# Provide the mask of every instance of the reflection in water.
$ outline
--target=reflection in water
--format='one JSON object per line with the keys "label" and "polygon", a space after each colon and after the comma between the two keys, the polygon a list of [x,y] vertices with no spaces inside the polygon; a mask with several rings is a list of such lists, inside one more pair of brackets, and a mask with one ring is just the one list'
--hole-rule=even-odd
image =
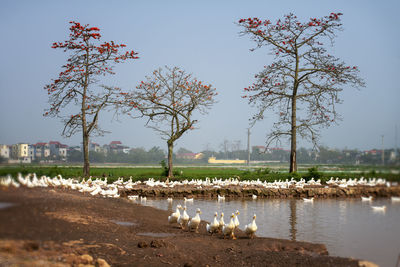
{"label": "reflection in water", "polygon": [[290,207],[290,216],[289,220],[290,224],[290,238],[292,241],[296,241],[296,232],[297,234],[296,225],[296,201],[295,199],[291,199],[289,203]]}

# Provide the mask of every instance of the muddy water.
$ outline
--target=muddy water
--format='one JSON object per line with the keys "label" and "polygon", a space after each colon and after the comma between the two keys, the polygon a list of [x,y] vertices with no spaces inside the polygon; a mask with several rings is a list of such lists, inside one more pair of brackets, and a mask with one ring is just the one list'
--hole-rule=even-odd
{"label": "muddy water", "polygon": [[142,232],[144,233],[139,233],[136,235],[142,236],[157,237],[167,237],[174,236],[174,234],[166,233],[162,233],[146,232]]}
{"label": "muddy water", "polygon": [[[393,202],[389,199],[378,199],[371,202],[364,202],[358,199],[317,199],[310,203],[305,202],[301,199],[294,200],[270,199],[220,201],[214,200],[205,200],[195,199],[193,203],[186,203],[189,216],[194,216],[196,208],[200,208],[202,212],[201,219],[212,222],[214,212],[225,212],[225,223],[229,223],[229,215],[239,209],[240,228],[244,229],[245,225],[251,222],[253,214],[257,215],[258,236],[279,238],[325,244],[330,254],[335,256],[350,257],[372,261],[382,266],[395,266],[400,252],[400,202]],[[149,199],[143,204],[166,210],[174,210],[177,204],[184,204],[183,199],[175,199],[171,204],[165,199]],[[386,205],[386,211],[374,211],[371,206],[381,206]]]}
{"label": "muddy water", "polygon": [[110,221],[112,222],[119,225],[124,226],[133,226],[137,225],[136,223],[123,221],[113,220]]}
{"label": "muddy water", "polygon": [[5,209],[9,207],[11,207],[15,205],[14,203],[2,202],[0,202],[0,209]]}

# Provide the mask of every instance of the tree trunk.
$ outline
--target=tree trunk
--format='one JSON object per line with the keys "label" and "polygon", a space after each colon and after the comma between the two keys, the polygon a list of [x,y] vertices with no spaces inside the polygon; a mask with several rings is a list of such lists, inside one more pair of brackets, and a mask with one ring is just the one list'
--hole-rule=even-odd
{"label": "tree trunk", "polygon": [[83,155],[84,159],[83,174],[84,177],[89,177],[90,175],[90,171],[89,154],[89,137],[84,132],[83,135]]}
{"label": "tree trunk", "polygon": [[290,162],[290,166],[289,173],[296,172],[297,170],[296,150],[296,132],[297,128],[296,123],[296,96],[293,96],[292,101],[292,105],[291,110],[292,108],[291,125],[291,147]]}
{"label": "tree trunk", "polygon": [[173,177],[173,141],[169,141],[167,142],[168,148],[168,177]]}

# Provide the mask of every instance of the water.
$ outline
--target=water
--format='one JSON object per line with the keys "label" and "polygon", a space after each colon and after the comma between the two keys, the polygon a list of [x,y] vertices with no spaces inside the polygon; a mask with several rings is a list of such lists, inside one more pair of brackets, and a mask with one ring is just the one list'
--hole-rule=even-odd
{"label": "water", "polygon": [[[349,257],[371,261],[376,263],[383,267],[388,266],[395,266],[400,252],[400,202],[393,202],[389,199],[378,199],[371,202],[363,202],[359,199],[317,199],[312,203],[307,203],[300,199],[289,200],[285,199],[229,200],[224,201],[195,199],[193,203],[187,203],[187,211],[190,217],[195,215],[196,208],[200,208],[202,212],[201,219],[209,222],[213,220],[214,212],[218,211],[218,220],[220,212],[224,212],[225,223],[229,222],[231,213],[239,210],[240,227],[243,231],[245,225],[251,222],[253,214],[257,215],[256,222],[258,226],[257,236],[279,238],[325,244],[330,254],[334,256]],[[166,210],[174,211],[177,204],[183,205],[183,199],[174,199],[173,203],[168,203],[166,199],[149,199],[143,204]],[[370,206],[381,206],[386,204],[386,212],[375,212]]]}
{"label": "water", "polygon": [[112,222],[119,225],[124,226],[132,226],[137,225],[136,223],[123,221],[111,220],[111,222]]}
{"label": "water", "polygon": [[174,234],[168,233],[163,233],[147,232],[142,232],[144,233],[139,233],[136,235],[142,236],[157,237],[167,237],[174,236]]}
{"label": "water", "polygon": [[14,203],[4,202],[0,202],[0,209],[5,209],[9,207],[11,207],[15,205]]}

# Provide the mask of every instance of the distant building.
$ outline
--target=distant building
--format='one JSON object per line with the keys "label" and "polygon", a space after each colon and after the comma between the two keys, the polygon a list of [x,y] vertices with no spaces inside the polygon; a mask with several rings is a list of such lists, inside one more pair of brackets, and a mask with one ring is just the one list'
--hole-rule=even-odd
{"label": "distant building", "polygon": [[108,152],[115,153],[129,153],[130,148],[127,146],[121,145],[123,144],[119,141],[113,141],[106,147],[108,151]]}
{"label": "distant building", "polygon": [[26,163],[31,163],[31,159],[29,157],[29,145],[26,143],[18,143],[20,144],[16,144],[12,145],[11,150],[11,157],[19,162]]}
{"label": "distant building", "polygon": [[18,143],[20,144],[16,144],[12,145],[12,151],[11,149],[12,158],[17,159],[27,158],[29,156],[28,149],[28,144],[26,143]]}
{"label": "distant building", "polygon": [[7,159],[11,158],[10,157],[10,147],[8,145],[0,144],[0,157]]}
{"label": "distant building", "polygon": [[79,146],[69,146],[67,150],[68,155],[74,151],[77,151],[82,152],[82,148]]}
{"label": "distant building", "polygon": [[395,161],[397,157],[396,158],[397,154],[396,156],[396,151],[390,151],[389,156],[389,160],[391,161]]}
{"label": "distant building", "polygon": [[96,143],[92,142],[90,142],[89,147],[89,151],[100,152],[102,152],[103,151],[100,145]]}
{"label": "distant building", "polygon": [[205,156],[204,155],[203,153],[179,153],[181,154],[177,154],[176,157],[178,159],[189,159],[194,160],[201,159]]}
{"label": "distant building", "polygon": [[67,156],[67,152],[68,146],[57,141],[51,141],[49,142],[50,150],[50,154],[55,157],[66,158]]}
{"label": "distant building", "polygon": [[33,145],[35,153],[35,158],[39,158],[41,159],[50,157],[50,145],[47,143],[41,142],[39,142]]}
{"label": "distant building", "polygon": [[33,145],[29,145],[28,150],[28,156],[32,162],[33,161],[34,161],[36,157],[35,156],[35,147]]}
{"label": "distant building", "polygon": [[210,157],[208,160],[208,163],[213,164],[246,164],[247,162],[247,160],[238,160],[240,159],[232,160],[218,160],[214,157]]}

